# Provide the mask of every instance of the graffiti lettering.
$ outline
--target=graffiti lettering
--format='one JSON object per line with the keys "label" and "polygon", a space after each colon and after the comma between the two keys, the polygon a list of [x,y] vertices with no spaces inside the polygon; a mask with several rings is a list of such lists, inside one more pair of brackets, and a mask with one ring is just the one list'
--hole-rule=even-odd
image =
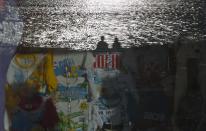
{"label": "graffiti lettering", "polygon": [[118,54],[99,54],[97,55],[96,56],[95,61],[93,67],[96,68],[105,68],[114,69],[118,69],[120,65],[120,58],[119,60],[120,55]]}

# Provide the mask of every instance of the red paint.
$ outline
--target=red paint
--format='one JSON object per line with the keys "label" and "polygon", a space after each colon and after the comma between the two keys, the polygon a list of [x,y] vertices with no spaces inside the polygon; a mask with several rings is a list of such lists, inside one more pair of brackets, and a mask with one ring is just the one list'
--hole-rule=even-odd
{"label": "red paint", "polygon": [[[115,54],[116,53],[112,54],[99,54],[95,56],[95,58],[96,56],[95,61],[93,65],[94,68],[108,68],[111,66],[112,69],[119,69],[120,65],[120,58],[119,54]],[[111,63],[108,62],[110,56],[112,60],[111,59]],[[110,66],[109,65],[110,63]]]}

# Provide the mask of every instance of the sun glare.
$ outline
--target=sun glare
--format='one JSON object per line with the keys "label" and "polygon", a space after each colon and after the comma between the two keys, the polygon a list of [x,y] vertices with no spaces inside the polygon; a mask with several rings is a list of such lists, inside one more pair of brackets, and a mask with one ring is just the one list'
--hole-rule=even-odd
{"label": "sun glare", "polygon": [[104,11],[102,12],[107,11],[122,10],[122,7],[126,5],[128,5],[130,0],[87,0],[87,4],[90,9],[88,10],[93,11],[101,11],[99,12]]}

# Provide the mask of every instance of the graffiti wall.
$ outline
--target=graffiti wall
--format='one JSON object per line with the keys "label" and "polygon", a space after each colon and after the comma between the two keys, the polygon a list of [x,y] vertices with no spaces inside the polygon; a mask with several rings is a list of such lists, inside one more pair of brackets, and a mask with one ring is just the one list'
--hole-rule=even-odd
{"label": "graffiti wall", "polygon": [[129,49],[128,51],[124,52],[122,62],[127,68],[129,73],[132,75],[132,79],[135,81],[135,85],[138,91],[138,95],[139,99],[138,103],[134,102],[134,98],[133,98],[128,95],[128,100],[129,98],[128,105],[129,118],[134,124],[133,128],[141,130],[149,130],[147,129],[154,130],[167,130],[171,129],[171,120],[173,105],[174,76],[170,72],[169,60],[169,56],[167,48],[161,47],[155,46],[157,47],[133,48]]}
{"label": "graffiti wall", "polygon": [[[170,100],[172,87],[170,75],[168,74],[167,59],[167,55],[163,49],[157,49],[152,51],[148,50],[148,54],[146,50],[141,51],[133,50],[127,50],[124,52],[61,52],[57,51],[46,53],[30,53],[16,54],[11,63],[9,69],[7,76],[8,83],[6,89],[7,100],[6,105],[11,121],[11,126],[13,130],[21,131],[40,130],[49,130],[62,131],[66,130],[77,131],[116,130],[129,130],[133,128],[139,129],[143,128],[139,125],[148,125],[148,123],[157,123],[158,128],[169,123],[165,121],[170,119],[169,109],[171,104]],[[154,56],[149,59],[148,55]]]}
{"label": "graffiti wall", "polygon": [[76,53],[60,54],[56,54],[54,57],[54,69],[55,73],[58,83],[56,94],[58,98],[57,100],[56,107],[59,114],[60,120],[59,127],[58,125],[58,130],[64,130],[66,129],[82,131],[88,129],[89,107],[89,102],[90,98],[89,87],[88,72],[90,72],[92,68],[93,59],[93,55],[90,53],[86,52],[84,53]]}
{"label": "graffiti wall", "polygon": [[[113,124],[117,121],[115,125],[119,126],[122,121],[119,121],[122,113],[121,106],[121,100],[118,93],[116,93],[117,88],[115,84],[117,77],[120,73],[120,53],[115,53],[111,54],[107,53],[73,52],[69,53],[63,53],[55,52],[51,54],[30,53],[16,54],[11,63],[7,75],[8,86],[6,87],[7,91],[7,105],[9,112],[16,112],[11,114],[12,129],[17,130],[42,130],[52,128],[60,131],[65,130],[74,130],[78,131],[95,130],[98,128],[103,128],[107,122],[110,122],[112,117],[117,119],[112,120]],[[98,123],[96,121],[97,119],[102,122]],[[47,106],[54,109],[52,111]],[[52,118],[52,122],[47,122]],[[114,79],[111,84],[111,79]],[[26,121],[22,122],[19,121]]]}

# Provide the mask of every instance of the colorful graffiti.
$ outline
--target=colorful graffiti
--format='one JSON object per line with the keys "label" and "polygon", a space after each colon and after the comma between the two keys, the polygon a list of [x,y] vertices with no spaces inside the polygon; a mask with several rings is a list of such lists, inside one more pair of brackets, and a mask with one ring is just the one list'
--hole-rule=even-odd
{"label": "colorful graffiti", "polygon": [[[57,55],[55,56],[54,65],[54,69],[56,76],[58,80],[58,87],[57,92],[59,95],[57,104],[57,109],[59,113],[60,118],[60,122],[57,129],[61,130],[82,131],[86,131],[88,127],[88,106],[87,102],[89,98],[89,92],[90,88],[89,79],[87,74],[89,71],[88,65],[84,65],[85,56],[85,54],[83,53],[76,54],[74,53],[70,53],[62,55]],[[85,63],[92,63],[86,61]]]}
{"label": "colorful graffiti", "polygon": [[[16,74],[11,78],[17,82],[24,81],[25,78],[20,76],[29,69],[33,69],[30,74],[28,84],[32,81],[39,84],[29,84],[38,87],[38,94],[42,97],[48,97],[53,99],[58,116],[59,121],[55,128],[58,131],[66,130],[83,131],[94,131],[98,129],[109,129],[112,127],[118,130],[123,128],[123,123],[127,123],[131,122],[135,125],[137,121],[143,121],[146,123],[149,121],[163,121],[165,124],[165,119],[169,118],[169,114],[166,104],[170,105],[168,96],[164,94],[164,90],[158,92],[139,91],[139,86],[145,87],[155,87],[153,84],[143,84],[138,81],[148,81],[145,83],[161,83],[159,84],[154,84],[158,87],[167,86],[162,80],[162,74],[163,70],[158,60],[152,63],[155,59],[150,61],[146,61],[142,58],[140,61],[138,55],[134,57],[136,66],[126,64],[122,65],[122,53],[95,53],[95,55],[85,55],[85,53],[70,53],[62,54],[54,54],[53,65],[52,67],[55,74],[55,78],[57,79],[57,87],[54,93],[48,92],[47,85],[45,78],[45,72],[43,71],[45,63],[43,62],[38,62],[38,59],[33,59],[33,57],[24,57],[29,61],[22,60],[18,58],[18,63],[13,63],[12,68],[15,72],[11,75]],[[19,62],[28,65],[32,64],[32,60],[36,60],[37,64],[34,69],[28,66],[22,67],[17,66]],[[164,106],[157,106],[161,108],[156,108],[152,103],[158,105],[159,101],[159,97],[164,105]],[[84,58],[88,56],[92,58]],[[21,68],[25,68],[24,70],[20,70]],[[155,77],[155,80],[151,79]],[[94,56],[94,61],[92,60]],[[138,113],[138,118],[136,117]],[[159,79],[160,76],[161,82]]]}

